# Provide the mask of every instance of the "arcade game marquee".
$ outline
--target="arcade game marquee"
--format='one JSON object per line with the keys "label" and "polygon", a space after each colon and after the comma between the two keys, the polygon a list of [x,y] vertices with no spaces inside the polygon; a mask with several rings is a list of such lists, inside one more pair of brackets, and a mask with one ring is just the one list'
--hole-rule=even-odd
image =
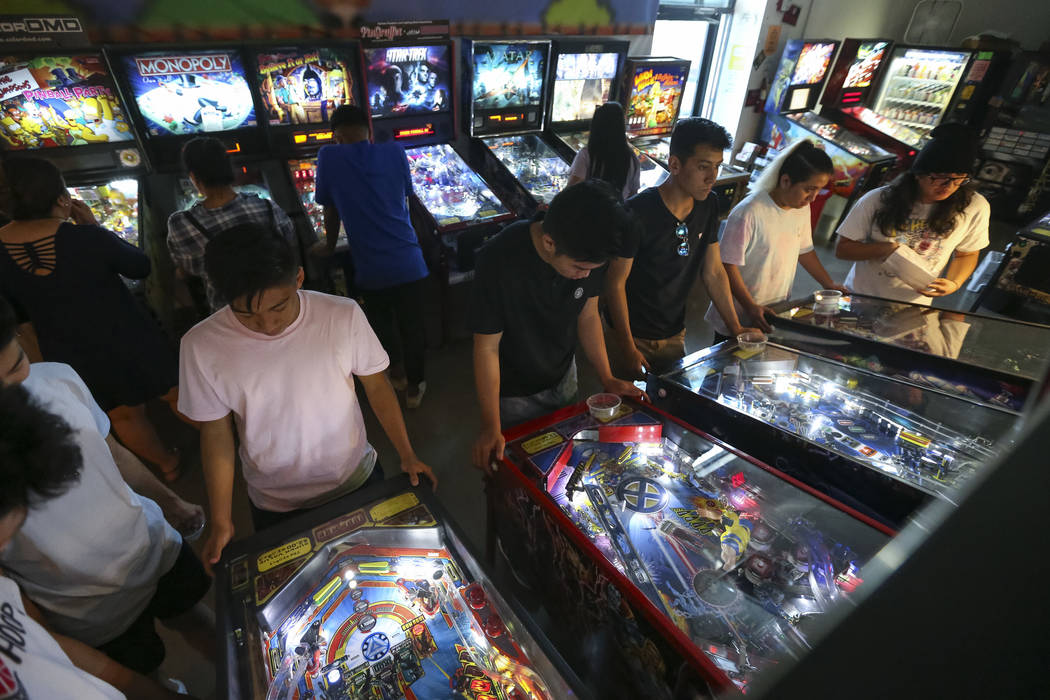
{"label": "arcade game marquee", "polygon": [[507,431],[505,459],[497,465],[489,489],[490,537],[501,556],[551,615],[548,636],[597,697],[665,700],[730,695],[748,691],[757,679],[779,667],[796,663],[818,639],[822,614],[845,604],[851,592],[864,585],[858,572],[893,537],[894,531],[856,513],[762,463],[648,405],[627,401],[598,421],[582,403]]}
{"label": "arcade game marquee", "polygon": [[[548,122],[557,149],[570,163],[579,151],[587,145],[590,122],[595,108],[610,100],[618,100],[623,83],[621,74],[626,64],[627,45],[622,42],[594,43],[557,41],[555,47],[553,83]],[[639,160],[641,189],[656,186],[666,178],[667,170],[635,147],[634,151]]]}
{"label": "arcade game marquee", "polygon": [[[679,116],[682,97],[689,71],[690,63],[683,59],[656,57],[634,57],[628,59],[622,94],[626,95],[625,112],[627,134],[631,144],[635,149],[643,166],[642,188],[658,185],[666,177],[670,154],[670,135]],[[748,180],[748,173],[724,164],[720,170],[713,189],[720,199],[720,208],[723,216],[744,196]],[[660,166],[659,170],[646,168],[644,160],[647,156]]]}
{"label": "arcade game marquee", "polygon": [[367,99],[376,141],[391,139],[406,144],[418,221],[423,221],[426,231],[440,243],[442,280],[452,282],[464,279],[473,268],[474,252],[486,238],[497,231],[500,223],[513,218],[514,213],[454,149],[456,111],[452,45],[448,43],[425,45],[392,45],[375,43],[364,46]]}
{"label": "arcade game marquee", "polygon": [[551,50],[551,41],[486,42],[464,40],[464,57],[469,62],[471,81],[464,87],[465,103],[471,105],[465,127],[470,135],[480,140],[484,150],[485,170],[525,191],[527,209],[544,208],[567,185],[569,165],[544,138],[546,96],[549,88],[547,73]]}
{"label": "arcade game marquee", "polygon": [[781,343],[803,351],[928,387],[1020,412],[1024,409],[1032,387],[1043,375],[1050,359],[1050,328],[1029,323],[854,294],[838,297],[831,309],[813,297],[786,301],[774,306],[772,337]]}
{"label": "arcade game marquee", "polygon": [[708,426],[713,434],[734,444],[747,444],[754,455],[826,494],[893,527],[901,527],[918,507],[933,497],[957,504],[958,491],[1011,442],[1011,433],[1018,421],[1018,413],[853,367],[776,344],[727,341],[684,358],[677,367],[658,377],[650,375],[648,391],[656,404],[692,423]]}
{"label": "arcade game marquee", "polygon": [[[271,158],[265,128],[260,128],[261,103],[257,104],[248,63],[240,49],[224,46],[199,45],[189,48],[182,46],[130,46],[112,50],[111,61],[122,68],[120,79],[131,98],[131,115],[144,138],[155,173],[149,179],[152,206],[157,212],[158,228],[166,234],[166,220],[170,214],[195,202],[196,195],[182,172],[181,149],[186,142],[199,135],[214,136],[225,144],[234,166],[237,186],[271,199],[287,212],[295,212],[295,196],[287,182],[285,164]],[[186,311],[182,295],[178,295],[174,270],[165,246],[157,246],[162,249],[153,259],[160,290],[153,305],[167,325],[174,326]],[[191,312],[200,315],[200,301]],[[296,246],[303,255],[301,236]]]}
{"label": "arcade game marquee", "polygon": [[[831,40],[791,40],[785,47],[779,68],[766,102],[766,117],[761,140],[774,150],[779,150],[801,139],[816,141],[832,159],[835,171],[827,187],[811,206],[811,215],[815,228],[829,197],[838,196],[845,200],[840,219],[860,195],[884,182],[895,161],[893,154],[811,111],[816,104],[825,83],[838,76],[829,71],[839,43]],[[855,71],[848,79],[863,82],[863,74]]]}
{"label": "arcade game marquee", "polygon": [[142,186],[141,178],[147,167],[140,145],[105,58],[101,53],[79,52],[72,54],[0,54],[0,144],[7,153],[22,152],[47,158],[62,171],[72,195],[88,204],[99,223],[133,245],[144,247],[139,203]]}
{"label": "arcade game marquee", "polygon": [[511,599],[502,595],[464,543],[463,537],[429,492],[409,486],[407,477],[402,476],[348,496],[315,511],[228,546],[216,571],[216,594],[221,644],[220,697],[229,699],[304,700],[440,700],[560,700],[575,697],[579,682]]}

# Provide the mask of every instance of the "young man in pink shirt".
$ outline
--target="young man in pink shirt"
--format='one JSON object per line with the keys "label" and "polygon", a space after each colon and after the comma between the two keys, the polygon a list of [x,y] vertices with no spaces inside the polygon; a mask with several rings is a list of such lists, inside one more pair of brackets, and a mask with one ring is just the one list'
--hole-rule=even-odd
{"label": "young man in pink shirt", "polygon": [[437,487],[433,472],[413,453],[397,398],[384,372],[390,362],[359,306],[351,299],[302,290],[303,273],[288,242],[263,226],[243,225],[229,229],[208,244],[204,262],[209,277],[227,305],[189,331],[181,341],[179,411],[201,423],[202,459],[210,506],[210,533],[202,555],[206,566],[215,564],[234,533],[231,511],[235,464],[234,423],[240,439],[239,453],[257,531],[384,478],[374,450],[368,442],[353,379],[360,380],[373,410],[398,453],[402,468],[416,486],[422,473]]}

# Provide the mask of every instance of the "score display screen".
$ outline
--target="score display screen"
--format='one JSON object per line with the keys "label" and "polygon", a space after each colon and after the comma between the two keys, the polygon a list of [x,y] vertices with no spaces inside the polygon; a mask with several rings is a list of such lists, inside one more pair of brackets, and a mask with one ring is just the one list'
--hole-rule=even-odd
{"label": "score display screen", "polygon": [[348,58],[333,49],[321,47],[310,50],[291,48],[257,55],[260,92],[268,121],[271,125],[312,124],[326,123],[334,109],[343,104],[353,104],[353,75]]}
{"label": "score display screen", "polygon": [[373,118],[378,118],[437,112],[448,112],[451,108],[450,79],[450,45],[437,45],[433,46],[412,46],[369,48],[364,49],[367,71],[369,109]]}
{"label": "score display screen", "polygon": [[511,108],[537,107],[542,103],[548,45],[524,43],[476,43],[473,48],[473,104],[475,110],[489,110]]}
{"label": "score display screen", "polygon": [[173,52],[124,56],[123,60],[133,95],[150,136],[180,135],[227,131],[257,125],[252,95],[239,54],[232,51],[210,52]]}
{"label": "score display screen", "polygon": [[643,65],[636,68],[630,84],[631,91],[626,110],[626,123],[628,132],[635,135],[642,135],[669,132],[678,113],[688,69],[687,65]]}
{"label": "score display screen", "polygon": [[561,54],[557,58],[553,91],[553,102],[551,118],[553,122],[560,122],[586,120],[591,118],[596,107],[608,101],[612,84],[617,72],[619,55],[615,53],[578,53],[574,54]]}
{"label": "score display screen", "polygon": [[806,84],[815,84],[820,82],[826,74],[836,48],[836,43],[815,43],[803,45],[790,82],[791,85]]}
{"label": "score display screen", "polygon": [[6,150],[29,150],[103,143],[131,141],[134,137],[125,111],[102,57],[98,54],[23,58],[0,56],[0,143]]}

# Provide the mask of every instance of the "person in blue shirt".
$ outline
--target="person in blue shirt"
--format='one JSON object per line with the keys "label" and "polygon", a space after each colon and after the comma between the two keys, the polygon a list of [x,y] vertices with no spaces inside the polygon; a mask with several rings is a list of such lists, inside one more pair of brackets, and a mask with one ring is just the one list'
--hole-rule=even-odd
{"label": "person in blue shirt", "polygon": [[353,264],[354,284],[361,292],[367,317],[391,360],[391,382],[400,390],[407,389],[406,404],[409,408],[419,407],[426,388],[424,377],[424,329],[422,313],[424,284],[428,271],[415,231],[410,221],[408,201],[412,188],[408,159],[402,147],[394,143],[370,143],[367,113],[358,106],[342,105],[334,111],[329,122],[336,144],[320,148],[317,163],[315,201],[323,206],[326,239],[315,246],[316,253],[327,257],[334,252],[341,222],[345,227]]}

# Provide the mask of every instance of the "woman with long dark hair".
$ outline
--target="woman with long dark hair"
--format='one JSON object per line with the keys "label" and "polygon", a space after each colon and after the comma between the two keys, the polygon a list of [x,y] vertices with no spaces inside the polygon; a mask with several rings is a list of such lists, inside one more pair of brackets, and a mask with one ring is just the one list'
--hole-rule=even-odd
{"label": "woman with long dark hair", "polygon": [[[754,187],[754,191],[734,208],[727,219],[720,247],[721,259],[727,273],[739,319],[750,318],[751,324],[768,331],[770,327],[765,318],[769,305],[788,299],[799,263],[822,288],[846,290],[830,277],[813,248],[810,204],[829,181],[835,170],[831,158],[813,142],[803,139],[786,147],[765,169]],[[715,342],[721,342],[729,335],[724,322],[712,303],[705,317],[716,331]]]}
{"label": "woman with long dark hair", "polygon": [[570,168],[568,187],[590,178],[600,179],[611,184],[624,200],[636,194],[640,187],[640,166],[637,158],[627,141],[623,108],[618,102],[608,102],[597,107],[593,113],[587,146],[578,152]]}
{"label": "woman with long dark hair", "polygon": [[149,275],[151,264],[145,253],[99,225],[86,203],[71,198],[59,169],[47,160],[21,157],[6,159],[4,168],[13,221],[0,228],[0,291],[34,327],[44,361],[67,363],[79,374],[110,419],[113,432],[130,451],[159,469],[167,482],[179,478],[179,453],[165,446],[145,411],[146,401],[161,396],[173,407],[177,397],[177,357],[174,347],[151,317],[136,303],[121,276],[139,280]]}
{"label": "woman with long dark hair", "polygon": [[978,152],[978,142],[972,130],[962,124],[945,124],[931,131],[932,140],[922,149],[909,170],[887,185],[865,194],[852,209],[838,230],[837,258],[855,261],[845,284],[856,292],[908,302],[929,305],[933,298],[947,295],[959,290],[976,268],[980,251],[988,245],[989,203],[968,184]]}

